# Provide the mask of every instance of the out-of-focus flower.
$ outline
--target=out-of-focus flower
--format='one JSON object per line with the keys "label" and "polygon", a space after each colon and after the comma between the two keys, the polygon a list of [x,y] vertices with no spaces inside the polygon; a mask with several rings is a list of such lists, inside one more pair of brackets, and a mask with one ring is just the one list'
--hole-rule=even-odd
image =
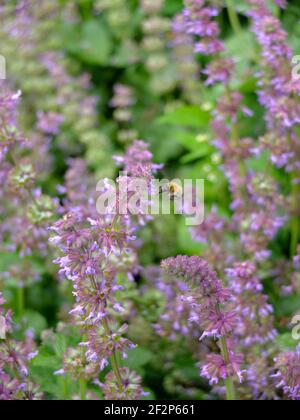
{"label": "out-of-focus flower", "polygon": [[48,134],[55,135],[59,133],[59,131],[60,127],[64,120],[64,116],[54,112],[50,112],[45,114],[44,112],[39,112],[38,115],[38,119],[37,128],[43,132],[43,133]]}
{"label": "out-of-focus flower", "polygon": [[242,377],[241,365],[243,358],[235,353],[228,347],[227,338],[231,337],[235,328],[237,319],[237,314],[225,306],[232,300],[232,296],[231,292],[223,287],[215,272],[211,268],[207,262],[199,257],[178,256],[162,261],[162,269],[172,278],[184,280],[189,285],[190,291],[187,295],[183,295],[183,299],[190,303],[193,313],[193,318],[191,321],[198,323],[204,331],[201,338],[212,337],[220,339],[222,350],[221,355],[216,354],[208,355],[206,364],[201,364],[201,374],[208,378],[211,383],[217,383],[221,380],[235,376]]}
{"label": "out-of-focus flower", "polygon": [[143,396],[147,395],[141,388],[141,378],[136,373],[131,371],[126,367],[120,369],[121,385],[123,386],[119,387],[115,373],[113,371],[107,374],[104,384],[96,382],[103,392],[106,400],[141,400]]}
{"label": "out-of-focus flower", "polygon": [[276,386],[281,389],[283,389],[284,394],[289,398],[293,400],[300,400],[300,346],[299,344],[295,352],[288,352],[279,354],[275,359],[275,366],[276,372],[274,375],[276,382]]}

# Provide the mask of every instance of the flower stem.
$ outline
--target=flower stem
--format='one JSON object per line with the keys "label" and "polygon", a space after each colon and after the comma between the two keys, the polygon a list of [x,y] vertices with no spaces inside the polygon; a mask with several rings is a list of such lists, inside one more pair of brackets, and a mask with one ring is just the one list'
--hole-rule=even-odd
{"label": "flower stem", "polygon": [[21,319],[22,319],[24,315],[25,301],[25,291],[23,286],[17,288],[17,302],[18,314],[20,318]]}
{"label": "flower stem", "polygon": [[[123,389],[123,383],[122,378],[119,367],[115,351],[114,350],[110,359],[111,363],[117,382],[119,390],[120,391],[124,390]],[[103,326],[107,334],[111,334],[107,319],[105,317],[102,322],[103,322]]]}
{"label": "flower stem", "polygon": [[86,396],[87,386],[86,381],[84,377],[81,377],[80,380],[80,398],[83,402],[84,401],[86,400]]}
{"label": "flower stem", "polygon": [[122,377],[121,376],[119,368],[117,359],[116,354],[114,351],[111,358],[111,362],[115,376],[117,380],[119,390],[122,391],[123,387]]}
{"label": "flower stem", "polygon": [[[229,351],[227,343],[227,340],[225,336],[220,337],[220,344],[222,355],[226,364],[227,369],[229,368],[231,364]],[[236,400],[233,378],[229,376],[225,379],[226,391],[226,399],[229,401]],[[216,310],[220,317],[221,317],[221,312],[220,303],[216,304]]]}
{"label": "flower stem", "polygon": [[[115,351],[113,351],[110,360],[118,386],[119,391],[122,392],[123,388],[123,383],[122,378],[119,367]],[[111,335],[111,331],[108,322],[107,318],[103,317],[102,324],[105,331],[107,335]],[[92,275],[91,278],[91,282],[96,292],[97,289],[97,284],[96,280]]]}
{"label": "flower stem", "polygon": [[64,375],[63,382],[63,387],[64,399],[67,400],[69,399],[69,393],[68,378],[65,376]]}
{"label": "flower stem", "polygon": [[297,248],[298,244],[300,227],[299,220],[298,210],[299,210],[298,200],[299,196],[299,188],[298,184],[293,184],[292,189],[292,197],[293,203],[292,201],[293,211],[294,213],[292,218],[291,231],[291,236],[290,251],[291,257],[294,257],[297,253]]}
{"label": "flower stem", "polygon": [[232,2],[232,0],[226,0],[226,4],[228,13],[229,20],[232,27],[235,33],[240,33],[242,29],[241,26],[238,16]]}
{"label": "flower stem", "polygon": [[[229,402],[236,399],[234,385],[232,377],[227,377],[225,381],[226,389],[226,398]],[[227,344],[227,341],[225,337],[221,337],[220,341],[222,354],[227,366],[230,366],[230,359],[229,352]]]}

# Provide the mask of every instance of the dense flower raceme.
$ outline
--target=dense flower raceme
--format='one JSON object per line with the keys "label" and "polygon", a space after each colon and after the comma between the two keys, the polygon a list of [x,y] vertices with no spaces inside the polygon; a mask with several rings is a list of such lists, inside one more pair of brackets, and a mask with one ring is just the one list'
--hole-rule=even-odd
{"label": "dense flower raceme", "polygon": [[[107,140],[103,135],[100,139],[97,128],[96,107],[98,99],[90,93],[91,84],[87,73],[77,77],[77,65],[63,53],[64,43],[59,31],[62,23],[70,24],[78,20],[76,9],[73,4],[69,3],[62,9],[60,3],[56,0],[42,0],[38,2],[38,8],[36,0],[22,0],[15,6],[9,2],[1,7],[0,13],[3,24],[0,30],[0,39],[3,46],[1,52],[10,64],[9,72],[10,78],[16,81],[18,88],[22,90],[23,98],[19,113],[28,138],[35,138],[36,155],[40,157],[40,148],[42,148],[44,159],[48,159],[45,148],[47,141],[37,139],[37,132],[27,132],[33,125],[32,119],[35,118],[38,130],[46,135],[55,136],[60,147],[64,150],[72,150],[77,149],[76,140],[86,145],[91,152],[87,154],[87,158],[92,160],[96,150],[98,162],[102,161],[102,169],[108,176],[110,166],[107,157],[108,146]],[[33,111],[28,119],[28,105]]]}
{"label": "dense flower raceme", "polygon": [[134,372],[130,371],[127,367],[120,369],[120,374],[123,381],[123,385],[121,389],[117,386],[116,376],[114,372],[110,372],[107,376],[104,384],[98,381],[95,382],[102,390],[105,395],[107,399],[112,400],[112,399],[123,400],[141,400],[145,394],[142,390],[141,385],[141,377]]}
{"label": "dense flower raceme", "polygon": [[28,364],[37,354],[31,331],[27,331],[27,336],[24,342],[17,341],[11,338],[10,336],[13,330],[12,317],[12,312],[4,310],[5,301],[1,292],[0,293],[0,400],[18,400],[22,399],[27,400],[32,400],[41,399],[42,395],[39,391],[38,387],[33,384],[28,378]]}
{"label": "dense flower raceme", "polygon": [[[261,139],[260,145],[254,151],[267,150],[274,165],[280,168],[284,168],[291,176],[291,192],[287,208],[288,212],[292,219],[291,228],[291,242],[290,251],[291,255],[295,255],[298,241],[299,193],[299,158],[300,154],[297,130],[299,122],[299,79],[292,77],[291,63],[293,54],[288,44],[288,34],[283,30],[280,20],[272,14],[265,1],[261,2],[254,0],[248,0],[251,8],[248,14],[252,20],[252,29],[261,48],[262,63],[260,72],[258,74],[259,98],[266,111],[267,132]],[[279,5],[284,7],[284,2]]]}
{"label": "dense flower raceme", "polygon": [[227,339],[230,338],[235,328],[237,320],[237,313],[228,307],[228,303],[232,298],[232,294],[230,290],[223,287],[215,272],[210,267],[206,261],[198,257],[179,256],[175,258],[170,258],[162,262],[162,267],[168,275],[175,278],[184,280],[190,288],[190,293],[185,296],[183,295],[182,299],[188,301],[194,311],[190,321],[200,324],[203,330],[202,339],[206,337],[214,337],[223,342],[222,354],[210,354],[206,356],[206,361],[201,367],[201,375],[209,379],[211,384],[216,384],[221,380],[236,375],[242,381],[242,371],[241,366],[244,358],[239,354],[234,353],[230,343]]}
{"label": "dense flower raceme", "polygon": [[142,23],[142,29],[144,36],[143,41],[141,46],[145,52],[146,58],[145,65],[151,76],[150,86],[157,93],[162,94],[171,91],[176,85],[176,77],[174,73],[170,54],[167,48],[168,46],[168,39],[171,29],[171,23],[169,18],[162,16],[161,12],[165,4],[165,0],[154,0],[150,6],[150,1],[144,0],[140,0],[140,6],[144,16]]}
{"label": "dense flower raceme", "polygon": [[163,294],[165,301],[164,313],[160,317],[159,322],[154,325],[155,330],[158,335],[162,337],[167,337],[173,341],[183,336],[188,339],[190,335],[199,337],[203,332],[195,331],[197,328],[191,329],[188,321],[192,316],[192,310],[191,305],[187,302],[182,300],[182,294],[188,293],[188,286],[182,280],[172,279],[168,276],[165,276],[158,268],[150,267],[145,270],[144,274],[146,279],[153,283],[157,290],[158,290]]}
{"label": "dense flower raceme", "polygon": [[274,340],[276,336],[276,332],[273,325],[273,308],[268,302],[268,298],[263,293],[263,287],[256,273],[256,268],[254,264],[250,262],[236,263],[232,269],[228,269],[227,273],[230,283],[229,283],[234,295],[233,300],[235,303],[235,307],[239,316],[239,322],[237,328],[237,334],[240,334],[242,339],[240,342],[247,346],[251,346],[257,344],[263,344],[266,342]]}
{"label": "dense flower raceme", "polygon": [[[98,139],[95,120],[95,110],[96,98],[86,93],[90,86],[89,79],[86,75],[78,78],[73,76],[70,71],[70,62],[59,50],[62,41],[54,34],[61,18],[61,9],[57,2],[41,1],[38,8],[34,6],[35,1],[27,0],[18,3],[17,7],[8,3],[2,7],[0,12],[3,19],[0,35],[4,48],[1,52],[10,63],[10,81],[6,82],[1,94],[1,174],[4,181],[1,186],[1,211],[3,218],[0,229],[1,241],[1,249],[4,253],[13,252],[21,257],[18,262],[6,268],[1,277],[4,282],[13,280],[16,286],[21,289],[39,280],[41,276],[37,266],[33,266],[29,260],[34,254],[45,257],[49,255],[47,226],[53,221],[53,216],[60,213],[58,201],[43,194],[37,183],[46,180],[52,168],[52,159],[49,151],[55,137],[63,146],[61,132],[65,140],[72,130],[71,138],[78,137],[85,143],[87,139],[93,143],[93,137]],[[13,80],[22,90],[22,100],[20,106],[16,109],[21,92],[11,93],[6,86]],[[32,120],[28,121],[28,102],[32,111]],[[73,19],[73,11],[67,10],[67,20]],[[48,22],[43,23],[44,17]],[[48,24],[51,16],[51,25]]]}
{"label": "dense flower raceme", "polygon": [[[231,302],[237,310],[237,318],[233,338],[229,345],[232,350],[243,354],[247,370],[243,376],[244,382],[243,391],[250,387],[248,395],[255,395],[255,398],[275,398],[270,376],[272,367],[271,356],[268,351],[262,352],[258,358],[256,352],[257,342],[261,346],[273,340],[276,334],[273,324],[272,309],[262,291],[262,286],[255,273],[255,266],[251,263],[238,264],[239,258],[244,258],[245,253],[260,262],[265,260],[271,256],[268,246],[286,220],[279,212],[287,204],[274,180],[270,177],[249,172],[245,164],[245,159],[252,158],[256,147],[253,139],[240,139],[239,130],[240,115],[251,117],[251,111],[243,105],[243,98],[241,94],[232,90],[230,85],[234,72],[233,60],[225,58],[224,45],[218,40],[220,32],[218,25],[214,19],[219,11],[209,6],[207,1],[186,1],[185,15],[187,32],[200,38],[200,44],[196,44],[196,51],[211,56],[211,60],[205,72],[208,78],[206,83],[210,85],[219,82],[226,86],[224,93],[218,100],[212,124],[216,137],[215,144],[224,157],[223,169],[228,179],[232,198],[231,207],[234,213],[233,220],[230,229],[226,229],[226,233],[235,231],[240,237],[243,247],[243,254],[240,249],[228,247],[229,242],[224,240],[222,233],[225,221],[214,216],[213,212],[203,226],[192,228],[193,238],[209,244],[208,253],[212,247],[218,252],[214,255],[223,256],[223,248],[232,251],[217,260],[222,269],[230,267],[235,260],[237,264],[234,268],[228,271],[232,288]],[[218,366],[220,371],[223,365],[217,362],[215,355],[212,355],[209,367]],[[220,241],[216,232],[216,227],[222,237]],[[213,225],[208,224],[211,218]],[[206,229],[207,224],[211,229]],[[206,47],[212,45],[212,49]]]}
{"label": "dense flower raceme", "polygon": [[[214,7],[210,6],[210,2],[187,0],[184,14],[186,21],[186,31],[200,39],[200,44],[196,44],[196,52],[210,56],[211,60],[204,72],[208,77],[206,84],[222,83],[225,87],[224,93],[217,101],[217,105],[214,111],[212,125],[215,135],[215,145],[221,152],[224,159],[223,168],[229,182],[229,187],[232,195],[233,225],[240,236],[243,247],[247,255],[254,256],[257,261],[262,261],[271,256],[268,248],[270,241],[274,239],[279,229],[284,225],[286,218],[282,217],[285,202],[280,193],[279,188],[273,179],[266,180],[265,174],[260,176],[247,170],[244,160],[253,157],[256,142],[252,139],[246,138],[240,139],[239,130],[239,122],[241,115],[245,117],[251,117],[252,113],[243,103],[243,96],[238,92],[232,90],[230,84],[234,75],[234,61],[226,57],[225,47],[219,39],[220,31],[218,24],[215,19],[220,11]],[[199,48],[203,45],[207,48]],[[212,49],[207,47],[213,45]]]}
{"label": "dense flower raceme", "polygon": [[172,43],[173,55],[176,65],[176,71],[181,89],[182,89],[184,97],[191,103],[199,104],[201,99],[199,80],[200,68],[196,62],[193,50],[193,40],[192,35],[186,32],[185,23],[185,19],[182,14],[178,14],[174,19],[172,26],[172,37],[173,35]]}
{"label": "dense flower raceme", "polygon": [[17,131],[15,126],[16,122],[17,106],[22,92],[13,93],[8,90],[2,90],[0,100],[1,111],[0,130],[1,139],[0,148],[0,159],[1,163],[7,153],[16,143],[20,143],[23,139]]}
{"label": "dense flower raceme", "polygon": [[[116,311],[122,311],[121,305],[115,300],[114,294],[123,287],[115,283],[115,279],[118,273],[130,274],[135,260],[134,254],[130,255],[130,244],[135,240],[127,220],[119,220],[115,224],[112,218],[106,221],[86,219],[86,214],[76,207],[52,228],[56,235],[51,239],[67,255],[57,260],[61,268],[60,275],[64,275],[74,282],[74,294],[76,298],[76,305],[72,313],[81,317],[83,323],[95,325],[103,318],[108,317],[108,301]],[[117,261],[118,267],[113,266]]]}
{"label": "dense flower raceme", "polygon": [[[232,208],[235,213],[234,221],[231,226],[213,210],[200,227],[191,228],[194,239],[208,244],[207,257],[221,272],[232,264],[239,254],[239,250],[232,246],[226,237],[225,233],[234,232],[239,227],[238,232],[245,247],[245,251],[260,261],[270,256],[268,245],[284,222],[285,218],[279,216],[274,218],[273,215],[278,213],[278,207],[283,207],[284,201],[279,192],[278,187],[273,179],[255,175],[251,173],[247,174],[243,163],[244,159],[251,158],[255,142],[251,139],[244,139],[240,142],[238,136],[238,112],[241,107],[243,115],[250,116],[252,112],[242,105],[242,97],[239,93],[230,91],[229,83],[232,76],[233,65],[228,63],[224,67],[224,61],[217,56],[211,63],[205,73],[208,77],[207,83],[226,82],[228,91],[219,100],[214,115],[213,127],[217,136],[216,145],[221,151],[224,157],[224,168],[228,178],[233,198]],[[201,38],[203,43],[197,44],[196,51],[202,45],[200,52],[211,55],[221,52],[224,48],[221,42],[217,42],[217,38],[220,32],[216,23],[212,20],[218,13],[217,9],[206,7],[203,1],[191,1],[186,3],[186,8],[184,12],[187,32]],[[271,316],[269,324],[265,325],[266,331],[271,327],[265,339],[271,339],[274,335]],[[211,45],[214,44],[214,48],[204,50],[203,45]],[[269,306],[264,317],[268,322]],[[256,339],[262,338],[264,334],[259,334]],[[244,296],[246,301],[251,296]],[[260,384],[259,392],[264,387]],[[219,69],[216,74],[212,71]],[[247,301],[250,306],[251,301]]]}
{"label": "dense flower raceme", "polygon": [[[254,263],[248,261],[241,263],[235,263],[233,267],[226,270],[229,285],[232,292],[232,302],[237,314],[237,322],[235,330],[235,348],[244,355],[244,362],[247,368],[244,377],[243,387],[239,391],[247,398],[253,396],[257,399],[276,399],[276,393],[272,382],[271,375],[273,367],[272,353],[270,352],[271,344],[277,336],[277,332],[274,327],[273,309],[268,301],[268,297],[263,292],[263,286],[257,274],[257,268]],[[258,345],[264,357],[257,358],[255,354]]]}
{"label": "dense flower raceme", "polygon": [[292,52],[287,43],[287,33],[282,29],[280,21],[275,17],[271,13],[267,6],[267,2],[264,1],[248,0],[253,9],[248,13],[253,20],[253,30],[262,49],[262,56],[263,60],[262,65],[263,71],[262,76],[261,87],[259,91],[260,100],[267,110],[267,120],[269,127],[281,130],[282,135],[286,130],[288,131],[299,122],[297,115],[298,105],[296,100],[293,100],[291,96],[297,93],[297,86],[293,81],[291,77],[291,66]]}
{"label": "dense flower raceme", "polygon": [[124,143],[130,143],[138,137],[138,134],[136,130],[132,128],[132,118],[133,120],[132,108],[135,103],[134,93],[132,88],[129,86],[121,84],[114,85],[114,95],[110,103],[111,106],[114,110],[114,118],[119,125],[118,140]]}
{"label": "dense flower raceme", "polygon": [[276,382],[276,386],[283,389],[284,393],[289,399],[296,400],[300,400],[300,346],[299,344],[295,352],[290,351],[290,352],[279,354],[275,359],[275,364],[276,372],[273,376]]}
{"label": "dense flower raceme", "polygon": [[47,163],[41,166],[36,154],[38,146],[41,153],[44,146],[46,151],[48,142],[42,133],[37,131],[35,136],[28,140],[19,126],[19,101],[21,93],[13,93],[7,87],[7,83],[3,81],[3,89],[0,95],[1,99],[2,111],[1,129],[2,133],[1,141],[2,157],[0,164],[0,170],[3,177],[1,185],[1,224],[0,228],[1,246],[1,253],[8,256],[12,254],[18,257],[15,261],[4,265],[0,274],[0,280],[5,286],[8,282],[13,285],[19,297],[18,315],[22,318],[24,307],[24,289],[41,280],[41,267],[32,264],[31,256],[36,255],[45,258],[48,254],[48,227],[55,214],[59,211],[59,201],[44,194],[38,185],[37,178],[43,176]]}
{"label": "dense flower raceme", "polygon": [[[178,308],[185,307],[185,311],[177,311],[183,316],[189,316],[185,329],[180,332],[184,335],[191,330],[195,331],[200,326],[202,330],[202,337],[213,337],[218,338],[227,337],[228,354],[226,360],[223,352],[219,354],[209,353],[205,356],[205,362],[201,362],[201,375],[209,379],[212,385],[217,384],[220,380],[232,375],[237,375],[243,386],[237,384],[238,392],[248,398],[253,396],[257,399],[277,399],[272,379],[273,363],[268,344],[272,342],[277,334],[273,324],[273,308],[268,302],[268,298],[263,293],[263,287],[256,273],[256,267],[252,262],[236,263],[233,268],[227,270],[229,289],[224,289],[220,281],[205,261],[197,257],[178,256],[163,261],[162,266],[174,283],[174,289],[179,293],[178,281],[185,281],[189,287],[189,290],[181,286],[181,301],[177,302]],[[172,302],[167,307],[168,311],[161,322],[156,328],[160,334],[164,334],[166,323],[171,313],[176,314],[176,308],[172,309]],[[255,354],[257,346],[263,349],[264,357],[257,358]],[[180,325],[174,316],[173,332],[176,332],[176,324]]]}
{"label": "dense flower raceme", "polygon": [[[14,252],[20,256],[19,261],[6,269],[0,276],[4,279],[14,278],[17,288],[23,288],[29,286],[30,280],[34,282],[39,279],[39,273],[35,271],[26,258],[38,252],[42,255],[47,255],[48,243],[48,235],[47,228],[55,212],[59,211],[58,201],[43,194],[36,181],[41,172],[35,155],[32,151],[34,146],[34,139],[29,142],[21,132],[17,123],[17,99],[21,95],[12,93],[5,89],[1,94],[1,100],[3,107],[3,117],[2,122],[3,140],[0,145],[4,145],[1,166],[1,172],[3,176],[3,181],[1,185],[1,194],[3,198],[1,202],[2,223],[0,228],[1,244],[2,253],[9,253]],[[5,143],[7,138],[10,143]]]}
{"label": "dense flower raceme", "polygon": [[[115,389],[115,398],[123,397],[134,398],[142,392],[139,387],[139,382],[126,369],[120,370],[116,364],[116,353],[120,353],[125,359],[128,351],[136,346],[123,336],[127,331],[127,324],[119,326],[114,320],[115,316],[125,311],[118,297],[123,288],[122,282],[131,281],[138,268],[137,264],[135,226],[131,217],[116,212],[117,208],[107,208],[107,213],[102,215],[97,214],[95,204],[93,210],[80,205],[71,209],[64,217],[51,228],[56,235],[50,240],[61,249],[63,256],[55,261],[60,267],[60,274],[73,282],[73,292],[76,301],[74,308],[71,313],[82,330],[85,340],[80,344],[84,351],[84,361],[80,361],[82,366],[97,366],[99,370],[87,369],[96,378],[98,373],[104,369],[111,359],[114,373],[108,375],[103,390],[108,393],[105,398],[110,397]],[[124,157],[116,159],[123,165],[128,177],[133,176],[145,177],[150,181],[157,166],[151,163],[152,156],[146,144],[141,141],[136,141],[128,150]],[[61,374],[73,370],[68,361],[73,359],[66,355],[64,368],[57,373]],[[86,369],[82,369],[81,375],[86,379]],[[146,219],[141,213],[140,218],[144,224]],[[132,377],[133,381],[132,386],[126,382]],[[113,380],[116,380],[115,386],[111,385]],[[69,349],[69,356],[74,352]]]}
{"label": "dense flower raceme", "polygon": [[[16,253],[19,257],[17,262],[8,266],[0,277],[4,284],[8,281],[12,282],[19,296],[19,320],[22,320],[24,307],[23,290],[32,283],[40,279],[40,274],[30,262],[29,257],[36,252],[45,257],[47,253],[48,234],[47,227],[54,211],[58,211],[58,202],[47,196],[43,195],[37,185],[36,178],[39,171],[32,149],[33,141],[28,141],[21,131],[18,124],[18,102],[21,93],[12,93],[5,84],[1,93],[1,148],[2,152],[0,165],[3,178],[1,186],[1,212],[2,218],[0,231],[1,239],[1,253],[5,254]],[[13,329],[12,316],[11,311],[5,312],[1,306],[0,313],[0,374],[1,378],[0,393],[0,399],[39,399],[43,396],[28,377],[28,363],[37,355],[34,339],[34,332],[30,330],[25,331],[25,337],[23,341],[13,339],[14,331],[22,329],[21,325]],[[0,292],[0,306],[5,303],[2,295]]]}
{"label": "dense flower raceme", "polygon": [[187,32],[202,38],[200,40],[196,45],[196,51],[201,53],[211,55],[223,51],[223,43],[219,40],[220,30],[216,22],[212,19],[219,14],[219,10],[215,7],[210,5],[208,1],[204,0],[186,0],[185,3],[184,15],[186,18]]}

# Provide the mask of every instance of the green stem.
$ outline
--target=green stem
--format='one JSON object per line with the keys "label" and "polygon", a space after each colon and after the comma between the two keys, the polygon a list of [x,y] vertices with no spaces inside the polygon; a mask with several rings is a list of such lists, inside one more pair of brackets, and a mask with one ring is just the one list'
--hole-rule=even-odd
{"label": "green stem", "polygon": [[[236,400],[235,393],[234,385],[232,377],[228,377],[225,381],[226,389],[226,399],[229,401]],[[227,366],[230,366],[230,359],[229,352],[227,344],[227,341],[225,337],[221,337],[220,341],[222,354]]]}
{"label": "green stem", "polygon": [[[119,390],[120,391],[122,391],[123,387],[123,383],[122,378],[119,367],[115,351],[114,350],[110,359],[111,363],[117,382]],[[111,334],[107,319],[105,317],[102,322],[103,322],[103,326],[107,334]]]}
{"label": "green stem", "polygon": [[[79,381],[80,395],[80,400],[84,401],[86,400],[87,392],[87,381],[84,374],[84,371],[82,371]],[[86,359],[85,350],[83,346],[81,349],[81,360],[82,366],[86,366]],[[87,342],[86,331],[84,328],[83,332],[82,337],[83,342]]]}
{"label": "green stem", "polygon": [[232,0],[226,0],[226,4],[228,13],[229,20],[231,25],[233,29],[237,34],[241,32],[242,28],[240,23],[239,18],[233,5]]}
{"label": "green stem", "polygon": [[65,376],[64,375],[63,382],[63,387],[64,399],[67,400],[69,399],[69,393],[68,378]]}
{"label": "green stem", "polygon": [[20,318],[21,319],[22,319],[24,315],[25,303],[25,291],[24,287],[18,287],[17,290],[17,302],[18,314]]}
{"label": "green stem", "polygon": [[[227,340],[225,336],[220,337],[220,343],[222,355],[226,364],[226,367],[229,368],[231,364],[229,351],[227,343]],[[233,378],[230,376],[225,379],[226,391],[226,399],[229,401],[236,400]],[[221,317],[221,311],[220,304],[216,304],[216,310],[220,317]]]}
{"label": "green stem", "polygon": [[[112,366],[113,371],[117,381],[119,391],[121,392],[123,389],[123,383],[118,362],[115,351],[113,351],[110,361]],[[108,322],[107,318],[103,318],[102,323],[104,329],[107,335],[111,336],[111,331]],[[91,281],[93,286],[96,291],[97,289],[97,284],[96,280],[92,275],[91,277]],[[113,222],[114,224],[117,220],[118,216],[117,217]]]}
{"label": "green stem", "polygon": [[119,368],[117,359],[116,354],[114,351],[111,358],[111,362],[114,373],[117,380],[119,390],[122,391],[123,387],[122,376],[121,378],[120,370]]}
{"label": "green stem", "polygon": [[300,227],[298,210],[299,210],[298,200],[299,198],[299,188],[298,184],[293,184],[292,189],[292,197],[293,203],[292,201],[293,211],[294,213],[292,218],[291,231],[291,236],[290,251],[291,257],[294,257],[297,253],[297,248],[298,244]]}
{"label": "green stem", "polygon": [[80,380],[80,398],[83,402],[84,401],[86,400],[86,396],[87,386],[85,378],[81,377]]}

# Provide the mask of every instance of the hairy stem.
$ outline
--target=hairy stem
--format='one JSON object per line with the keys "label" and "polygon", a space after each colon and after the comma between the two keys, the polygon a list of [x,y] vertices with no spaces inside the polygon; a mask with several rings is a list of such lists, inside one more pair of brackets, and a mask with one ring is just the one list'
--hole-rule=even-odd
{"label": "hairy stem", "polygon": [[24,315],[25,305],[25,291],[24,287],[18,287],[17,290],[17,302],[18,314],[21,319]]}
{"label": "hairy stem", "polygon": [[[120,391],[124,390],[123,389],[123,384],[121,375],[115,351],[114,350],[110,359],[111,363],[117,382],[119,390]],[[108,322],[106,318],[104,318],[102,322],[103,322],[103,326],[107,334],[111,334],[110,328],[109,327]]]}
{"label": "hairy stem", "polygon": [[298,184],[293,184],[292,189],[292,208],[294,213],[292,218],[291,231],[291,236],[290,251],[291,257],[294,257],[297,253],[297,248],[298,244],[300,227],[298,211],[299,211],[299,206],[298,202],[299,196],[299,188]]}
{"label": "hairy stem", "polygon": [[[229,401],[236,400],[234,384],[233,379],[230,375],[225,379],[226,391],[226,399]],[[226,367],[229,368],[231,364],[229,351],[227,343],[227,340],[225,336],[220,337],[220,343],[222,355],[226,364]],[[221,311],[220,304],[217,304],[216,307],[217,312],[221,317]]]}
{"label": "hairy stem", "polygon": [[[228,377],[225,381],[226,389],[226,400],[231,401],[236,399],[234,385],[232,377]],[[230,359],[229,352],[227,344],[227,341],[225,337],[221,337],[220,341],[222,354],[227,366],[231,365],[230,364]]]}
{"label": "hairy stem", "polygon": [[[110,359],[111,365],[115,375],[117,382],[120,393],[123,389],[123,383],[118,362],[115,351],[114,350]],[[107,318],[103,318],[102,323],[104,329],[107,335],[111,335],[111,333]],[[96,280],[92,275],[91,277],[91,281],[93,286],[96,291],[97,289],[97,284]]]}
{"label": "hairy stem", "polygon": [[64,399],[67,400],[69,399],[69,392],[68,379],[65,375],[63,378],[63,389]]}
{"label": "hairy stem", "polygon": [[83,402],[84,401],[86,400],[86,396],[87,386],[86,381],[84,377],[81,377],[80,380],[80,398]]}

